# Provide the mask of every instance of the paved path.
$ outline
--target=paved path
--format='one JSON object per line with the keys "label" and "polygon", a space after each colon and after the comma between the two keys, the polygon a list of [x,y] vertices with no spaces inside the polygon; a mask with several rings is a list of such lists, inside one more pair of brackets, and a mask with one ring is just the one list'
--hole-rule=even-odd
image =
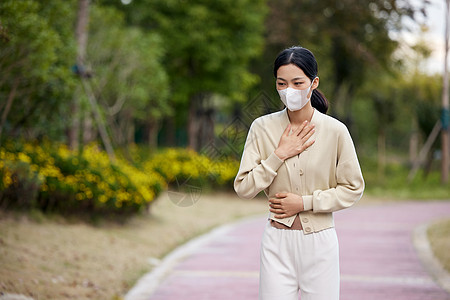
{"label": "paved path", "polygon": [[[413,244],[413,231],[420,225],[439,218],[450,217],[450,202],[422,202],[392,203],[381,205],[358,205],[352,208],[335,213],[336,227],[340,244],[341,284],[341,300],[385,300],[450,300],[450,294],[438,286],[422,266]],[[142,279],[134,289],[127,295],[126,300],[210,300],[249,300],[258,298],[259,249],[262,234],[266,221],[264,217],[260,217],[246,220],[220,228],[207,235],[193,241],[171,254],[158,269]]]}

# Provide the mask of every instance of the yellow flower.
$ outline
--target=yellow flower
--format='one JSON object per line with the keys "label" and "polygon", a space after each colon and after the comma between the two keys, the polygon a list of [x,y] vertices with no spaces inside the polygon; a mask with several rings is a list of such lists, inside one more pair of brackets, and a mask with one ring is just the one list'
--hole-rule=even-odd
{"label": "yellow flower", "polygon": [[92,199],[93,195],[92,191],[90,189],[86,189],[85,192],[86,196],[88,199]]}
{"label": "yellow flower", "polygon": [[71,163],[76,166],[77,164],[78,166],[79,162],[78,158],[74,157],[71,159]]}
{"label": "yellow flower", "polygon": [[62,144],[60,144],[58,148],[58,155],[63,158],[65,159],[69,157],[71,153],[71,152],[66,145]]}
{"label": "yellow flower", "polygon": [[12,183],[13,182],[11,178],[11,174],[12,175],[7,169],[6,172],[4,174],[3,179],[3,183],[5,187],[9,187]]}
{"label": "yellow flower", "polygon": [[18,158],[19,160],[27,163],[31,163],[31,158],[27,155],[24,153],[20,152],[18,155]]}

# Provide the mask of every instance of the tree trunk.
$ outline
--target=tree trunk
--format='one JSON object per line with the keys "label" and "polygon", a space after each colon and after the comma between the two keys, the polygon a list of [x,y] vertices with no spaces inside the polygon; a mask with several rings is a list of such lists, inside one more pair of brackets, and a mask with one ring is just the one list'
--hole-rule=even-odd
{"label": "tree trunk", "polygon": [[167,146],[172,146],[170,147],[176,146],[176,128],[175,121],[173,117],[168,117],[165,122],[165,126],[164,126],[166,130],[165,139],[163,140],[163,144]]}
{"label": "tree trunk", "polygon": [[[75,36],[77,44],[77,53],[76,66],[78,71],[78,75],[83,76],[88,35],[87,28],[88,23],[89,19],[89,6],[90,0],[78,0],[78,10],[76,28]],[[78,147],[80,125],[79,114],[80,107],[79,100],[79,93],[80,89],[78,89],[74,96],[73,101],[71,108],[72,121],[67,133],[68,137],[68,142],[71,149],[77,149]]]}
{"label": "tree trunk", "polygon": [[412,132],[410,136],[409,143],[409,162],[411,166],[412,166],[417,159],[418,157],[419,137],[419,135],[417,129],[416,123],[413,119],[412,126]]}
{"label": "tree trunk", "polygon": [[97,137],[96,131],[94,129],[93,120],[90,113],[86,113],[84,116],[83,123],[83,132],[82,130],[83,142],[85,144],[87,144],[95,140]]}
{"label": "tree trunk", "polygon": [[441,162],[441,184],[447,184],[449,180],[450,151],[449,124],[450,120],[449,111],[449,102],[448,61],[449,44],[450,30],[450,1],[446,0],[446,6],[445,41],[444,64],[444,68],[443,83],[441,121],[442,125],[441,138],[441,153],[442,157]]}
{"label": "tree trunk", "polygon": [[196,96],[190,98],[189,104],[188,121],[188,147],[194,150],[198,150],[198,133],[199,129],[198,118],[198,112],[199,102],[201,101],[201,97],[200,95],[196,95]]}
{"label": "tree trunk", "polygon": [[199,118],[199,130],[198,137],[199,135],[198,147],[200,151],[205,145],[214,141],[214,108],[210,107],[203,110],[201,115]]}
{"label": "tree trunk", "polygon": [[70,125],[68,129],[67,130],[67,134],[68,144],[71,149],[74,150],[78,149],[78,144],[80,130],[79,129],[80,125],[79,114],[79,92],[77,91],[81,90],[77,87],[72,101],[73,101],[71,105],[70,104],[71,120]]}
{"label": "tree trunk", "polygon": [[433,165],[434,154],[433,151],[431,151],[427,154],[427,158],[425,163],[424,170],[423,178],[426,179],[430,173]]}
{"label": "tree trunk", "polygon": [[152,149],[156,149],[158,145],[158,128],[159,123],[157,120],[153,119],[149,119],[146,125],[147,132],[148,146]]}
{"label": "tree trunk", "polygon": [[79,3],[78,11],[76,29],[77,53],[77,61],[78,67],[84,67],[86,54],[87,43],[88,37],[88,33],[87,28],[88,30],[89,14],[89,8],[90,0],[79,0],[78,5]]}
{"label": "tree trunk", "polygon": [[385,167],[386,163],[386,136],[385,131],[386,130],[382,129],[378,131],[378,143],[377,141],[378,147],[378,152],[377,150],[378,156],[378,178],[383,178],[384,176]]}
{"label": "tree trunk", "polygon": [[100,110],[96,101],[96,99],[93,93],[89,88],[88,84],[86,82],[82,77],[81,81],[90,104],[93,111],[93,114],[96,120],[97,125],[100,136],[105,147],[107,153],[111,162],[115,162],[116,160],[115,154],[111,142],[101,115]]}
{"label": "tree trunk", "polygon": [[125,125],[126,131],[125,130],[126,137],[126,141],[125,141],[127,145],[132,144],[135,142],[135,124],[134,124],[131,112],[127,111],[126,116],[127,114],[126,123],[126,127]]}
{"label": "tree trunk", "polygon": [[211,105],[207,105],[206,101],[209,95],[205,93],[199,93],[190,99],[189,107],[188,126],[188,144],[189,148],[199,151],[200,149],[214,138],[214,109]]}
{"label": "tree trunk", "polygon": [[0,127],[0,145],[1,143],[1,139],[3,127],[6,122],[7,117],[11,108],[13,101],[15,97],[16,93],[19,84],[19,80],[17,77],[14,81],[12,89],[10,93],[9,94],[6,104],[1,116]]}

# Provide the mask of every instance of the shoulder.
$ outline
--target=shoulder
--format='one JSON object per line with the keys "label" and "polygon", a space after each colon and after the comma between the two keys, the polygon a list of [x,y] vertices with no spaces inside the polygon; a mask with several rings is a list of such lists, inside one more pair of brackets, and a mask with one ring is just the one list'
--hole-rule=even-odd
{"label": "shoulder", "polygon": [[348,134],[348,129],[346,125],[344,123],[337,119],[331,116],[321,113],[318,111],[314,112],[319,114],[318,115],[322,127],[329,132],[332,132],[336,134]]}
{"label": "shoulder", "polygon": [[268,127],[266,126],[273,126],[273,125],[281,123],[283,118],[284,118],[285,112],[286,111],[283,110],[279,111],[264,115],[257,118],[252,122],[251,127],[255,129],[258,128],[263,129]]}

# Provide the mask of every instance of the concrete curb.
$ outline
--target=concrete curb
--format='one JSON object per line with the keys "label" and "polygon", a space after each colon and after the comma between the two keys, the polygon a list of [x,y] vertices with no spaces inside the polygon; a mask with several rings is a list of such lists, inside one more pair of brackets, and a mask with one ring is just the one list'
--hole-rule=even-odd
{"label": "concrete curb", "polygon": [[413,241],[414,245],[422,264],[429,273],[438,284],[445,290],[450,294],[450,274],[445,270],[437,259],[434,255],[429,242],[427,235],[427,231],[429,227],[440,220],[434,220],[432,222],[420,225],[414,229],[413,234]]}
{"label": "concrete curb", "polygon": [[199,248],[213,239],[226,233],[235,227],[245,222],[266,216],[266,214],[262,215],[246,217],[234,222],[219,226],[202,235],[196,237],[184,244],[178,247],[166,256],[156,268],[144,275],[130,291],[125,295],[124,300],[148,300],[150,296],[154,293],[161,283],[170,273],[177,264],[194,252]]}

